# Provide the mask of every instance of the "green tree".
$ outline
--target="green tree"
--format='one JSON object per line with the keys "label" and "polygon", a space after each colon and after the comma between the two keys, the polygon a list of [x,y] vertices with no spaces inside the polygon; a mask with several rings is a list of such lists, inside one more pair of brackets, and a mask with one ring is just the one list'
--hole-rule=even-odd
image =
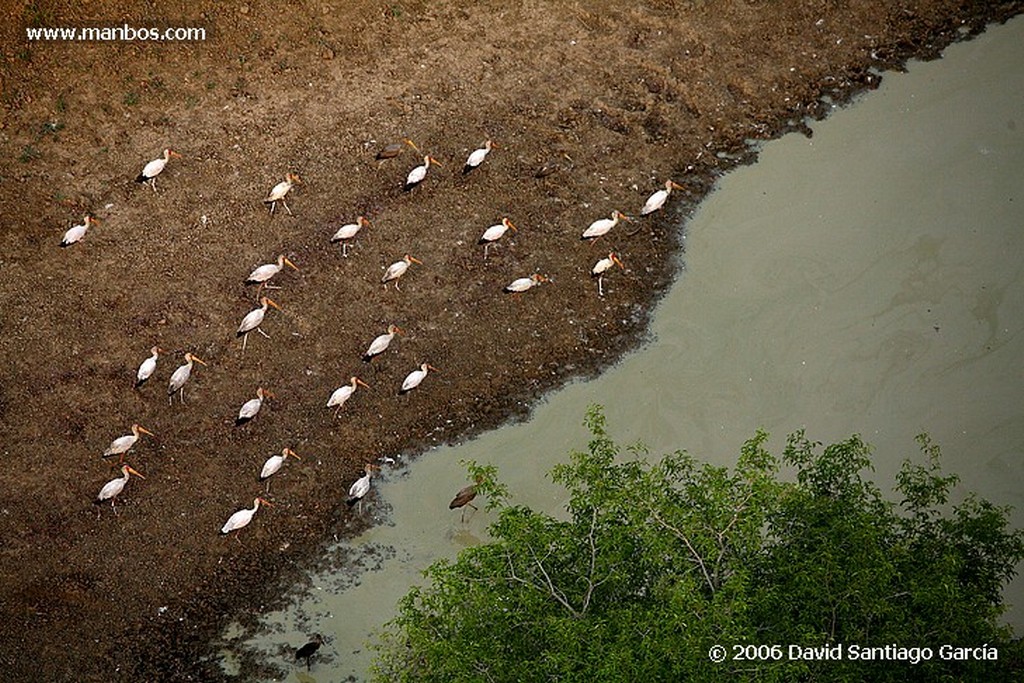
{"label": "green tree", "polygon": [[[1000,627],[1001,589],[1024,554],[1024,532],[1008,528],[1007,511],[970,496],[962,505],[948,506],[949,494],[957,480],[940,472],[938,448],[920,437],[927,465],[905,463],[894,487],[901,502],[889,502],[863,474],[870,466],[870,448],[857,437],[825,447],[793,434],[780,460],[766,450],[767,433],[759,432],[743,446],[735,468],[712,467],[678,451],[652,463],[640,445],[622,452],[608,436],[602,410],[593,406],[584,420],[592,435],[587,452],[575,452],[551,474],[570,493],[566,516],[558,518],[509,504],[493,469],[469,463],[470,474],[499,517],[489,530],[492,542],[463,551],[456,562],[440,561],[427,570],[428,586],[411,590],[400,603],[398,615],[379,636],[375,678],[382,681],[593,681],[1022,680],[1021,649],[1009,628]],[[849,648],[894,646],[932,649],[931,659],[917,662],[852,660]],[[983,648],[968,654],[999,659],[942,660],[941,645]],[[818,661],[804,648],[842,647],[843,659]],[[725,661],[712,661],[709,653],[714,645],[724,645]],[[796,469],[795,481],[779,478],[780,464]],[[896,650],[878,651],[877,659],[901,656]]]}

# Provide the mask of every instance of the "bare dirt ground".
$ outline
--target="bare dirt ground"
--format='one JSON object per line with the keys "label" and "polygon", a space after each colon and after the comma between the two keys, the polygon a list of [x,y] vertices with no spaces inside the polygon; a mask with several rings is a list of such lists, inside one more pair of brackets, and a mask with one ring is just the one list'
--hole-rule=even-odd
{"label": "bare dirt ground", "polygon": [[[879,81],[874,69],[898,68],[907,57],[936,57],[944,46],[1022,11],[1020,1],[955,0],[523,2],[274,2],[13,0],[2,7],[0,143],[0,441],[4,458],[0,476],[0,679],[14,681],[215,681],[220,676],[211,643],[224,623],[265,609],[333,534],[349,533],[363,522],[342,500],[365,461],[456,439],[521,415],[543,391],[606,366],[644,337],[649,310],[680,269],[683,242],[679,222],[722,172],[752,158],[747,141],[775,137]],[[204,26],[207,40],[187,43],[27,42],[25,26],[119,26]],[[244,276],[283,252],[301,269],[280,274],[271,296],[280,304],[243,351],[234,331],[256,299]],[[146,478],[129,482],[115,512],[92,501],[116,470],[100,453],[136,421],[149,429],[127,458]],[[263,461],[287,445],[302,455],[274,479],[271,502],[236,539],[217,534],[227,517],[264,491],[256,476]],[[685,186],[659,216],[620,225],[594,247],[579,240],[586,225],[618,209],[636,217],[645,197],[671,177]],[[402,192],[403,178],[419,162],[413,151],[378,163],[377,149],[408,136],[442,163],[412,192]],[[186,404],[167,404],[166,383],[187,350],[206,360],[186,387]],[[260,199],[290,170],[305,179],[288,198],[293,213],[269,214]],[[359,359],[368,342],[394,321],[408,332],[370,366]],[[181,153],[159,177],[158,194],[132,180],[167,145]],[[236,411],[262,384],[277,394],[251,424],[234,426]],[[611,274],[602,299],[587,272],[612,247],[627,266]],[[519,227],[484,259],[476,238],[505,215]],[[337,418],[324,405],[330,392],[356,373],[366,381]],[[361,213],[372,220],[345,257],[329,236]],[[418,258],[398,290],[379,284],[384,267],[409,252]],[[133,391],[134,372],[153,344],[166,349],[153,380]],[[62,250],[61,236],[88,211],[101,220],[80,243]],[[403,377],[424,361],[440,369],[409,395],[396,395]],[[503,285],[538,271],[552,280],[518,298],[502,294]],[[480,168],[463,176],[462,161],[487,137],[499,144]]]}

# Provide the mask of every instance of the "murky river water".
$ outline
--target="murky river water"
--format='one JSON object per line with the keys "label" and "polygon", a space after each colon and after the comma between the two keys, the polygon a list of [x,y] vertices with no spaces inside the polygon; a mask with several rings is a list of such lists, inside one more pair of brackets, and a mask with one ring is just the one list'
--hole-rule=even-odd
{"label": "murky river water", "polygon": [[[603,403],[613,435],[622,443],[643,439],[655,454],[680,448],[713,463],[733,465],[740,445],[759,427],[767,428],[778,451],[787,433],[804,426],[812,439],[828,442],[858,432],[876,447],[876,479],[888,488],[902,458],[917,455],[913,435],[926,430],[943,449],[945,466],[962,477],[961,491],[974,490],[996,503],[1015,506],[1014,523],[1024,525],[1024,68],[1024,19],[1019,18],[968,43],[952,46],[941,61],[911,65],[909,75],[889,74],[880,89],[815,126],[813,140],[794,135],[765,146],[759,163],[726,176],[688,225],[686,272],[660,305],[653,326],[655,341],[594,381],[576,384],[550,397],[526,424],[507,427],[455,448],[440,448],[378,483],[376,495],[390,506],[390,522],[341,547],[342,552],[371,552],[364,561],[380,571],[313,577],[313,589],[290,610],[265,617],[270,632],[249,643],[285,664],[310,632],[321,632],[330,639],[311,675],[294,667],[285,681],[338,681],[365,676],[371,656],[365,646],[371,632],[394,614],[394,605],[429,563],[480,541],[490,518],[481,510],[464,525],[446,503],[466,481],[460,459],[494,463],[519,502],[554,512],[565,501],[545,476],[551,465],[587,442],[581,419],[588,403]],[[1010,622],[1024,632],[1024,580],[1009,586]]]}

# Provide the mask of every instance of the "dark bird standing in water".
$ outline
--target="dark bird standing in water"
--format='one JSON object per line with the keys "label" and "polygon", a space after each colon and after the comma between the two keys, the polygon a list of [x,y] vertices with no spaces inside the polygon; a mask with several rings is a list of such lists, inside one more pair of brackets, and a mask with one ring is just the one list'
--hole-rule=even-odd
{"label": "dark bird standing in water", "polygon": [[312,640],[308,642],[297,650],[295,654],[296,663],[304,659],[306,660],[307,672],[311,667],[311,663],[314,656],[324,641],[323,637],[319,634],[314,634]]}
{"label": "dark bird standing in water", "polygon": [[[468,485],[458,492],[449,505],[450,510],[469,506],[475,510],[479,509],[471,503],[477,495],[477,485],[482,481],[478,478],[475,484]],[[465,511],[463,508],[462,517],[462,521],[465,521]]]}

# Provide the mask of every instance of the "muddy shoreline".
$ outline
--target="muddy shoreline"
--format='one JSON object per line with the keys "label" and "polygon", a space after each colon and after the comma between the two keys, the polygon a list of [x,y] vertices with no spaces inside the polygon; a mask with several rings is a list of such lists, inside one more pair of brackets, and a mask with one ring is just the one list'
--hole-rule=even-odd
{"label": "muddy shoreline", "polygon": [[[749,141],[777,138],[879,83],[879,71],[938,56],[945,46],[1022,12],[1021,2],[814,3],[604,2],[600,12],[562,1],[528,5],[354,2],[341,11],[322,4],[221,6],[212,2],[168,2],[157,19],[129,3],[15,3],[4,18],[0,176],[0,297],[0,349],[8,363],[0,379],[0,431],[7,467],[1,472],[0,657],[6,680],[88,681],[223,680],[215,655],[221,629],[233,619],[250,624],[320,557],[326,538],[358,531],[368,520],[343,505],[344,493],[367,460],[398,453],[406,456],[522,418],[541,395],[573,378],[595,374],[644,340],[650,311],[680,271],[685,245],[679,226],[721,174],[756,157]],[[175,45],[27,43],[25,25],[149,24],[207,26],[207,42]],[[232,332],[255,299],[243,276],[284,252],[301,270],[282,274],[265,327],[271,339],[251,335],[245,353]],[[91,502],[112,471],[101,451],[135,421],[151,429],[128,458],[148,478],[129,482],[116,514]],[[239,541],[216,534],[226,517],[264,491],[255,476],[263,460],[288,445],[304,457],[286,467],[270,489],[275,508],[260,512]],[[684,185],[661,214],[619,227],[595,248],[578,240],[585,225],[617,209],[632,215],[669,176]],[[406,136],[444,163],[411,193],[400,187],[416,155],[377,162],[376,150]],[[189,382],[186,405],[168,405],[164,386],[186,350],[209,362]],[[158,193],[131,182],[143,164],[168,144],[183,154],[160,176]],[[306,180],[288,199],[293,214],[268,215],[260,200],[289,170]],[[598,298],[588,269],[611,248],[621,254],[627,268],[607,279],[607,296]],[[345,257],[328,241],[335,228],[363,213],[373,222]],[[409,332],[372,365],[358,359],[364,347],[392,321]],[[506,215],[521,229],[483,260],[476,237]],[[277,394],[251,424],[236,427],[232,416],[261,384]],[[337,419],[322,404],[353,373],[368,381]],[[154,343],[168,349],[152,382],[132,391],[134,370]],[[382,268],[407,252],[419,257],[398,291],[379,284]],[[60,236],[88,210],[103,220],[80,244],[61,250]],[[418,390],[398,397],[400,379],[423,361],[440,368]],[[553,280],[518,298],[501,295],[501,286],[536,271]],[[488,136],[500,145],[480,168],[464,176],[461,161]],[[257,663],[247,662],[240,680],[253,678]]]}

